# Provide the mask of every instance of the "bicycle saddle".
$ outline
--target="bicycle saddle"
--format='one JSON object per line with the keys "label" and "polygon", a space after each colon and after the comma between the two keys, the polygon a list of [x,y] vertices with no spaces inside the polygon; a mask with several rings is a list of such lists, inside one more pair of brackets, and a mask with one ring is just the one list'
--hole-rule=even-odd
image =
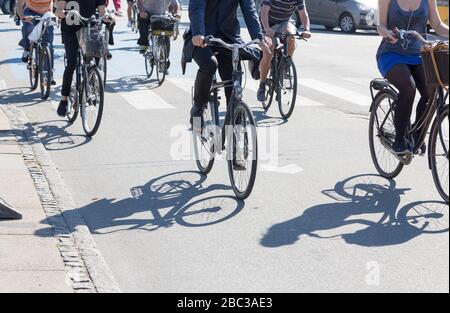
{"label": "bicycle saddle", "polygon": [[385,88],[388,88],[390,85],[389,81],[385,79],[383,79],[379,78],[381,79],[376,79],[371,82],[371,86],[376,90],[381,90]]}

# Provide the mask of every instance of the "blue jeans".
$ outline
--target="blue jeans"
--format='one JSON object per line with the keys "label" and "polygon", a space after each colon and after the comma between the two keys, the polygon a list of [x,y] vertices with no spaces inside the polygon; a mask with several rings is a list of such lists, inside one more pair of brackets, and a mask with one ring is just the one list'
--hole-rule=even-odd
{"label": "blue jeans", "polygon": [[[27,22],[23,22],[22,31],[22,39],[20,43],[20,47],[21,46],[27,51],[29,51],[30,47],[30,41],[28,37],[32,32],[34,28],[38,23],[33,24]],[[47,39],[48,41],[51,54],[51,60],[52,68],[53,70],[54,62],[54,49],[53,45],[54,37],[54,29],[52,26],[47,29]],[[35,12],[27,8],[24,11],[24,16],[35,16],[42,17],[43,15]]]}

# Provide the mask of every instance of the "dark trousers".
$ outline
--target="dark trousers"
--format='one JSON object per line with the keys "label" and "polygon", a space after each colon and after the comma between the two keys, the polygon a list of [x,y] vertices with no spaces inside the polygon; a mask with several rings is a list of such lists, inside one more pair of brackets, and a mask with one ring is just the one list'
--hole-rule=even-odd
{"label": "dark trousers", "polygon": [[[227,81],[232,79],[233,68],[232,65],[232,55],[230,51],[224,49],[207,47],[208,48],[197,48],[194,49],[193,58],[199,67],[195,83],[194,94],[194,103],[198,108],[205,107],[210,98],[213,79],[215,73],[218,69],[222,81]],[[225,92],[228,104],[232,91],[233,87],[227,87]]]}
{"label": "dark trousers", "polygon": [[[140,35],[140,36],[138,40],[138,45],[145,46],[149,46],[149,36],[150,18],[146,18],[144,19],[139,16],[138,19],[138,27]],[[167,56],[168,59],[170,55],[170,37],[164,37],[164,42],[166,46]]]}
{"label": "dark trousers", "polygon": [[11,14],[14,14],[16,5],[16,0],[10,0],[10,9],[9,7]]}
{"label": "dark trousers", "polygon": [[78,40],[75,31],[69,31],[65,32],[62,32],[62,38],[64,43],[65,49],[67,66],[66,66],[64,71],[62,88],[61,95],[67,97],[70,95],[72,82],[75,70],[77,66],[79,46]]}
{"label": "dark trousers", "polygon": [[397,139],[404,137],[406,133],[411,120],[414,102],[416,95],[416,88],[419,92],[421,97],[418,103],[416,113],[416,124],[426,111],[428,102],[432,95],[433,89],[426,86],[425,79],[425,73],[422,65],[417,65],[397,64],[387,75],[388,80],[399,90],[399,93],[394,116],[394,121]]}

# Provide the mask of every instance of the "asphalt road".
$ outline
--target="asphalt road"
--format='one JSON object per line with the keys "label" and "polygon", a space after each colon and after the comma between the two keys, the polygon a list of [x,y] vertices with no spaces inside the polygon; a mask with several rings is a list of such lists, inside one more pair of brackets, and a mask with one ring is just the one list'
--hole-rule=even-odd
{"label": "asphalt road", "polygon": [[[266,115],[255,100],[257,83],[248,81],[245,96],[258,121],[261,157],[255,190],[246,202],[236,201],[231,190],[225,161],[218,162],[208,178],[199,175],[192,157],[188,127],[190,91],[197,68],[191,64],[183,77],[179,65],[182,41],[173,42],[172,66],[168,80],[160,87],[145,78],[144,60],[137,52],[136,35],[127,30],[123,19],[119,21],[107,85],[105,113],[99,133],[91,141],[85,138],[79,121],[71,125],[57,117],[55,110],[60,87],[55,88],[51,101],[40,102],[38,93],[29,92],[26,69],[20,60],[21,51],[16,46],[21,31],[6,17],[0,16],[0,104],[13,103],[26,112],[57,166],[122,290],[128,292],[295,292],[318,291],[340,292],[449,291],[449,253],[448,208],[436,192],[426,159],[418,157],[395,182],[378,177],[371,161],[368,144],[369,81],[379,75],[376,69],[375,54],[379,39],[374,33],[361,32],[350,36],[316,29],[312,41],[300,43],[295,59],[300,78],[299,103],[291,120],[283,123],[275,106]],[[61,83],[63,49],[57,35],[57,83]],[[443,213],[429,217],[430,210]]]}

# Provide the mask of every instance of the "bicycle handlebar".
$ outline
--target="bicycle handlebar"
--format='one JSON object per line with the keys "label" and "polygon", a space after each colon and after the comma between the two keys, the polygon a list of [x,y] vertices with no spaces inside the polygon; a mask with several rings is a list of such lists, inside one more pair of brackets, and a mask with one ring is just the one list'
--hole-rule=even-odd
{"label": "bicycle handlebar", "polygon": [[398,28],[394,28],[393,33],[402,40],[409,36],[413,36],[415,37],[425,45],[434,43],[436,41],[430,41],[424,38],[421,34],[416,31],[412,30],[399,30]]}
{"label": "bicycle handlebar", "polygon": [[259,39],[256,39],[246,43],[238,44],[237,43],[233,44],[229,44],[222,40],[223,39],[216,38],[212,36],[209,36],[204,39],[204,43],[208,46],[211,46],[215,44],[218,44],[224,48],[229,49],[227,50],[232,50],[236,47],[241,50],[251,45],[258,44],[261,42]]}
{"label": "bicycle handlebar", "polygon": [[70,15],[72,15],[76,17],[82,22],[86,23],[90,23],[101,24],[104,18],[106,17],[110,17],[112,16],[108,13],[107,13],[103,16],[97,18],[94,14],[92,17],[88,18],[83,17],[78,11],[74,10],[67,11],[67,9],[64,13],[66,17]]}

